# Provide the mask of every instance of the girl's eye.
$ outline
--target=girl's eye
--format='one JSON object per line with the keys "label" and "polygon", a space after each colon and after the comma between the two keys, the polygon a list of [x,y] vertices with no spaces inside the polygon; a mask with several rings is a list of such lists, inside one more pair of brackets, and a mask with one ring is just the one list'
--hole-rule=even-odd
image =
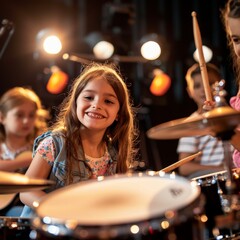
{"label": "girl's eye", "polygon": [[114,102],[110,100],[106,100],[104,101],[108,104],[114,104]]}
{"label": "girl's eye", "polygon": [[232,38],[232,40],[235,44],[239,44],[240,43],[240,39],[238,38]]}
{"label": "girl's eye", "polygon": [[88,100],[92,100],[94,98],[90,96],[85,96],[84,98]]}
{"label": "girl's eye", "polygon": [[15,115],[17,118],[23,118],[24,116],[24,114],[18,113]]}

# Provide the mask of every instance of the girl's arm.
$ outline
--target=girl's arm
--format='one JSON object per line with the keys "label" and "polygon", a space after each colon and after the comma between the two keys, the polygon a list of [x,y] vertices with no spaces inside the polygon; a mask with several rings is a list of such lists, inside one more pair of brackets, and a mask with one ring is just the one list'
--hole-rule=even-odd
{"label": "girl's arm", "polygon": [[[45,159],[43,159],[41,155],[37,152],[30,165],[25,175],[31,179],[31,178],[46,179],[48,178],[51,168],[51,167],[47,162]],[[37,191],[27,192],[21,192],[20,195],[20,200],[26,205],[33,207],[33,203],[41,198],[47,194],[44,191],[40,190],[35,190]]]}
{"label": "girl's arm", "polygon": [[[197,172],[207,170],[220,171],[224,170],[224,169],[223,165],[217,166],[210,165],[206,166],[207,165],[201,165],[200,162],[196,161],[193,160],[193,161],[188,162],[184,164],[179,167],[179,171],[180,175],[187,176]],[[194,153],[180,153],[179,155],[179,159],[182,159],[187,157],[193,154]]]}
{"label": "girl's arm", "polygon": [[14,172],[22,168],[27,168],[30,164],[32,160],[32,152],[30,151],[26,151],[21,153],[14,159],[0,160],[0,171],[3,171]]}

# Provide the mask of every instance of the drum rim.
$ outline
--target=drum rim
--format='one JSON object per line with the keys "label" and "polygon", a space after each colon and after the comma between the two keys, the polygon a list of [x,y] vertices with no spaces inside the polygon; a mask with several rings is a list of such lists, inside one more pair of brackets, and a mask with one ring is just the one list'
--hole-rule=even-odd
{"label": "drum rim", "polygon": [[84,225],[78,226],[77,222],[63,223],[57,220],[52,223],[53,227],[59,228],[59,232],[56,235],[47,231],[50,225],[44,223],[42,218],[37,217],[33,219],[32,224],[33,229],[42,233],[48,236],[71,237],[75,237],[81,239],[109,239],[117,237],[129,236],[129,234],[134,234],[131,232],[131,228],[134,224],[138,226],[140,230],[138,234],[146,234],[151,228],[151,231],[158,231],[162,232],[186,222],[194,219],[200,221],[200,215],[204,214],[204,209],[205,199],[201,193],[193,202],[181,209],[175,212],[175,216],[169,224],[170,225],[166,228],[163,227],[162,223],[168,221],[167,217],[162,216],[151,219],[147,219],[143,221],[120,224],[94,226]]}
{"label": "drum rim", "polygon": [[[224,171],[219,171],[207,174],[202,175],[197,177],[191,178],[191,181],[195,182],[194,181],[198,182],[202,180],[210,179],[211,177],[213,180],[214,176],[216,179],[220,177],[221,176],[223,176],[227,178],[227,170],[222,170]],[[236,174],[240,175],[240,168],[233,168],[232,170],[232,174]]]}

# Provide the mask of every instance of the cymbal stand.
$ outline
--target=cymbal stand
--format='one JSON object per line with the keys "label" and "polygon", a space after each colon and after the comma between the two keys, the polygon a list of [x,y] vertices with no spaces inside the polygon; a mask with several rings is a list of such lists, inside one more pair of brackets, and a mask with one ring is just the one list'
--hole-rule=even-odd
{"label": "cymbal stand", "polygon": [[[238,190],[232,174],[233,165],[232,158],[232,147],[230,141],[232,137],[235,133],[234,131],[235,127],[234,128],[224,131],[216,133],[216,137],[222,140],[224,152],[224,167],[227,172],[227,176],[226,180],[225,185],[226,190],[224,195],[224,191],[220,190],[221,194],[220,195],[222,207],[223,212],[226,214],[230,213],[233,214],[233,222],[235,222],[239,224],[239,215],[238,211],[240,210],[240,199],[238,195]],[[224,96],[226,95],[226,91],[224,90],[225,82],[226,81],[222,80],[221,81],[212,85],[214,98],[216,104],[215,106],[217,107],[228,106],[227,102],[225,100]],[[232,227],[233,228],[235,228],[234,223]]]}

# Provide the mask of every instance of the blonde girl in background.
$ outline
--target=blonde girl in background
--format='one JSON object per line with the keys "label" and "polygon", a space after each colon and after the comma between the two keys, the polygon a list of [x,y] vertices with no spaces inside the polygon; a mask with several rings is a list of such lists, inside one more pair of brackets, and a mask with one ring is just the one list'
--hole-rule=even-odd
{"label": "blonde girl in background", "polygon": [[[46,130],[47,124],[48,112],[42,108],[41,101],[35,92],[28,88],[18,87],[14,87],[3,94],[0,100],[0,171],[16,172],[25,173],[32,160],[32,152],[33,142],[35,138]],[[4,210],[0,211],[1,215],[7,214],[7,211],[15,204],[9,201],[10,205]],[[0,204],[4,204],[2,200]]]}

